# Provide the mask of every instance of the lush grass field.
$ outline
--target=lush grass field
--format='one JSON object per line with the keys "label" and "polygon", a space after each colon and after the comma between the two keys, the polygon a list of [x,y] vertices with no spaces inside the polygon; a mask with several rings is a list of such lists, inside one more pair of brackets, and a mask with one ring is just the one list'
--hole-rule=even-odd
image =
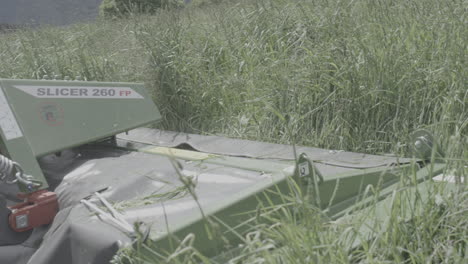
{"label": "lush grass field", "polygon": [[[410,133],[418,128],[426,128],[437,134],[445,152],[449,172],[466,178],[468,159],[468,33],[467,2],[463,0],[446,1],[432,0],[407,1],[359,0],[351,1],[329,0],[244,0],[194,6],[176,10],[164,10],[153,16],[135,15],[123,20],[105,21],[62,28],[45,28],[38,30],[22,30],[0,36],[0,78],[40,78],[44,75],[81,76],[88,80],[146,82],[162,112],[163,120],[159,126],[165,129],[210,134],[216,134],[281,143],[290,143],[368,153],[390,153],[403,156],[410,155],[405,145]],[[361,261],[367,263],[460,263],[466,260],[468,217],[466,185],[462,184],[459,194],[450,198],[445,197],[443,209],[435,205],[438,196],[436,191],[426,205],[419,204],[425,213],[413,222],[403,224],[396,220],[390,223],[391,231],[356,251],[347,250],[340,241],[340,236],[345,228],[328,222],[311,209],[304,209],[307,221],[297,222],[295,218],[286,214],[273,216],[279,227],[259,226],[257,235],[246,240],[241,263],[344,263]]]}

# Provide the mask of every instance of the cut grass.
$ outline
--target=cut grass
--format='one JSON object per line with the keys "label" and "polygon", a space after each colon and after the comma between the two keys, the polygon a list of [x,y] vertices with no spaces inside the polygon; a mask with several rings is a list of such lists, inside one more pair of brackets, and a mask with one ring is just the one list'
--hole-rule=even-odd
{"label": "cut grass", "polygon": [[[466,181],[468,157],[468,125],[467,52],[468,35],[466,1],[423,0],[419,1],[257,0],[253,1],[227,1],[214,5],[195,6],[181,10],[162,10],[154,16],[135,15],[125,20],[104,21],[61,28],[45,28],[38,30],[20,30],[0,36],[0,78],[40,78],[44,75],[81,76],[88,80],[111,81],[143,81],[153,94],[163,116],[160,128],[181,131],[222,135],[281,143],[290,143],[376,154],[391,153],[402,156],[410,155],[405,145],[410,133],[418,128],[427,128],[437,134],[446,154],[447,172],[465,179],[464,189],[449,199],[442,196],[446,204],[442,212],[433,206],[437,193],[421,206],[424,212],[417,220],[404,223],[396,221],[390,223],[392,230],[371,243],[362,247],[357,257],[342,247],[340,236],[346,229],[330,224],[317,210],[302,208],[305,221],[299,222],[292,215],[276,215],[274,219],[279,225],[259,225],[258,232],[247,236],[240,262],[289,263],[315,262],[332,263],[365,262],[374,263],[402,262],[415,263],[459,263],[466,260],[467,219]],[[192,255],[185,255],[183,263]]]}

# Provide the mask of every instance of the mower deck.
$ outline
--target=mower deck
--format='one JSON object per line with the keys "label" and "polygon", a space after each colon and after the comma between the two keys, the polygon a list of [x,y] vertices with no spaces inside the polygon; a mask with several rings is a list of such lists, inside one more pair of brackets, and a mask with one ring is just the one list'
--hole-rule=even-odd
{"label": "mower deck", "polygon": [[[95,204],[99,209],[106,211],[95,193],[99,194],[111,203],[129,226],[139,225],[141,232],[146,233],[162,252],[172,250],[189,234],[195,234],[195,246],[203,252],[214,256],[227,248],[236,246],[236,235],[247,232],[261,205],[265,207],[289,203],[289,198],[307,190],[301,179],[295,172],[296,160],[292,146],[264,143],[210,136],[202,136],[141,128],[117,136],[116,144],[88,145],[64,152],[60,156],[50,155],[41,158],[39,162],[46,178],[58,195],[60,210],[51,226],[34,229],[32,236],[21,245],[0,247],[0,263],[7,263],[78,263],[107,263],[115,254],[119,248],[129,246],[134,237],[122,226],[91,210],[85,203]],[[405,159],[302,147],[296,147],[296,153],[306,153],[324,179],[319,185],[320,195],[315,202],[324,208],[328,207],[330,215],[348,207],[368,184],[387,186],[397,181],[399,172],[413,167],[410,159]],[[214,237],[206,232],[207,217],[219,227]]]}
{"label": "mower deck", "polygon": [[[0,80],[0,197],[0,235],[0,263],[32,264],[93,263],[109,263],[117,251],[143,239],[162,256],[172,253],[179,244],[191,245],[207,256],[211,257],[236,248],[242,237],[265,218],[266,211],[307,199],[304,204],[317,206],[331,219],[337,219],[352,209],[357,200],[365,202],[364,192],[369,185],[378,186],[384,194],[392,191],[402,172],[411,171],[425,178],[429,173],[420,168],[421,162],[440,155],[434,137],[427,131],[415,131],[409,144],[419,160],[301,147],[163,131],[141,127],[158,122],[162,117],[149,92],[143,84],[128,83],[48,80]],[[440,172],[444,165],[430,164]],[[164,257],[154,262],[166,262]]]}

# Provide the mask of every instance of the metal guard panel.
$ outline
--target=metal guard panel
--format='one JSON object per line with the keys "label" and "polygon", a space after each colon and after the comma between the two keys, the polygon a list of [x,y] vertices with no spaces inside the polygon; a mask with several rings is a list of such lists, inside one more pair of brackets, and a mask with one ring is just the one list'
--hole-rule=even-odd
{"label": "metal guard panel", "polygon": [[6,140],[18,138],[24,136],[27,140],[35,156],[39,156],[100,139],[141,126],[158,121],[161,117],[157,108],[142,84],[127,83],[80,82],[74,81],[0,80],[0,84],[21,129],[17,132],[9,131],[6,135]]}

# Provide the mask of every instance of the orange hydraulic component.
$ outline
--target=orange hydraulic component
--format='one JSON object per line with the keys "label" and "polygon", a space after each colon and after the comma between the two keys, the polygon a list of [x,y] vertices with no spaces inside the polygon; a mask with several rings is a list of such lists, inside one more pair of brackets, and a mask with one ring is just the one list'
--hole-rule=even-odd
{"label": "orange hydraulic component", "polygon": [[57,196],[54,192],[50,192],[46,190],[42,190],[28,194],[20,194],[19,197],[24,199],[24,202],[10,207],[9,208],[12,212],[9,217],[9,223],[11,228],[17,232],[24,232],[40,226],[52,223],[54,218],[57,213],[59,208],[58,203]]}

